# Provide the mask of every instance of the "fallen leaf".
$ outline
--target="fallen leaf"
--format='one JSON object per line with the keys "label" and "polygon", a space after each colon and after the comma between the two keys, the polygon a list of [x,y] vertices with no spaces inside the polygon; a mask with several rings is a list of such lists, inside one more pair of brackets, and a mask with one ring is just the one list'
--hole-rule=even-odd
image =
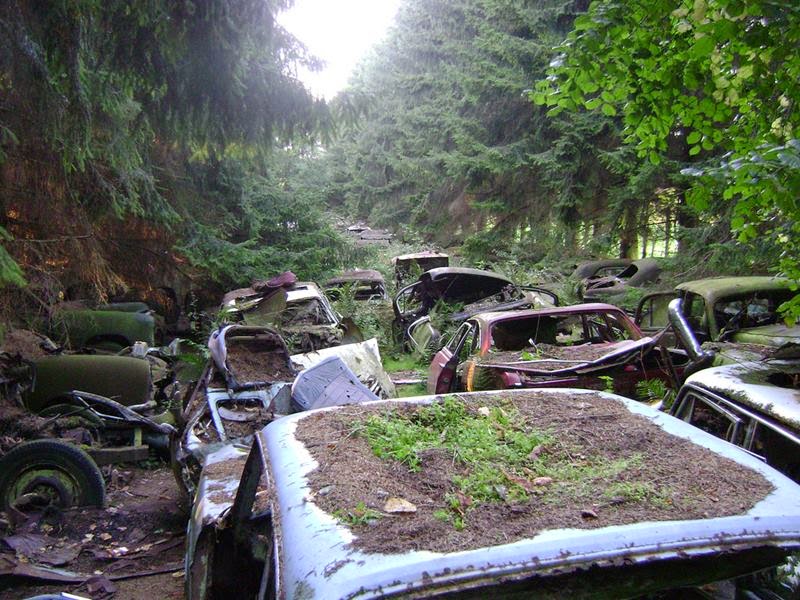
{"label": "fallen leaf", "polygon": [[598,514],[593,510],[589,509],[585,509],[580,512],[583,519],[596,519],[598,518]]}
{"label": "fallen leaf", "polygon": [[538,458],[544,449],[542,445],[538,445],[533,448],[529,454],[528,458],[532,460]]}
{"label": "fallen leaf", "polygon": [[486,417],[490,416],[491,412],[489,408],[485,406],[481,406],[483,407],[478,408],[477,412],[481,415],[485,417]]}
{"label": "fallen leaf", "polygon": [[538,486],[545,486],[551,484],[554,480],[550,477],[544,476],[542,477],[537,477],[533,479],[532,484]]}
{"label": "fallen leaf", "polygon": [[417,511],[417,507],[412,503],[404,499],[395,497],[389,497],[384,506],[384,511],[388,513],[413,513]]}
{"label": "fallen leaf", "polygon": [[104,541],[107,541],[112,539],[113,537],[111,534],[107,533],[101,533],[99,536],[100,539]]}

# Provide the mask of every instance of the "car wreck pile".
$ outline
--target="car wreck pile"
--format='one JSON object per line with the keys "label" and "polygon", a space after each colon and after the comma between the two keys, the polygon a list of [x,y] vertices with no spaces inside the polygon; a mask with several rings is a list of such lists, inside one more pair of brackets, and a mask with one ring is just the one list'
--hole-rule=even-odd
{"label": "car wreck pile", "polygon": [[[180,341],[158,349],[145,340],[116,355],[67,353],[41,338],[29,339],[27,352],[1,352],[4,399],[17,426],[32,418],[27,443],[0,443],[0,502],[15,512],[31,505],[103,505],[106,497],[100,466],[161,454],[171,465],[178,487],[191,504],[184,568],[187,598],[254,597],[351,598],[518,595],[552,597],[640,597],[685,588],[688,593],[712,592],[718,597],[773,597],[794,592],[775,580],[775,568],[800,549],[800,406],[797,331],[778,322],[777,308],[789,295],[788,282],[771,278],[691,281],[670,292],[645,296],[634,318],[618,307],[598,302],[564,307],[547,287],[522,286],[495,272],[446,265],[446,254],[418,253],[396,260],[398,289],[393,302],[396,342],[430,357],[426,396],[400,399],[382,364],[377,339],[364,340],[352,322],[341,318],[320,287],[287,273],[227,293],[193,373],[180,370],[187,351]],[[578,267],[587,297],[614,298],[620,286],[659,276],[651,261],[598,261]],[[324,288],[365,303],[386,302],[386,282],[378,271],[352,270],[330,280]],[[649,405],[629,399],[655,381],[677,393],[674,405]]]}

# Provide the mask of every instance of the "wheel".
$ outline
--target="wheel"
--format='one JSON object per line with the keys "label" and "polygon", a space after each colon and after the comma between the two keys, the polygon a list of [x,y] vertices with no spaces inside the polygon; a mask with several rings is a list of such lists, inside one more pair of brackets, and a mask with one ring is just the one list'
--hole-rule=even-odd
{"label": "wheel", "polygon": [[36,504],[54,504],[61,507],[93,505],[103,506],[105,502],[105,484],[101,473],[94,461],[87,453],[73,445],[57,440],[36,440],[19,445],[0,458],[0,509],[4,510],[13,505],[24,496]]}

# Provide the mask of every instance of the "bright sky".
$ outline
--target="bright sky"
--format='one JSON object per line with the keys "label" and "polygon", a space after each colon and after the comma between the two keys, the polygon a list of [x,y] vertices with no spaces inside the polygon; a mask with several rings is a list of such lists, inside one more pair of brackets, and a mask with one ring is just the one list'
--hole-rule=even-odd
{"label": "bright sky", "polygon": [[313,73],[303,70],[297,75],[314,94],[329,99],[344,88],[355,66],[374,44],[381,40],[394,19],[400,0],[296,0],[294,8],[278,15],[278,21],[301,41],[315,55],[327,63],[321,72]]}

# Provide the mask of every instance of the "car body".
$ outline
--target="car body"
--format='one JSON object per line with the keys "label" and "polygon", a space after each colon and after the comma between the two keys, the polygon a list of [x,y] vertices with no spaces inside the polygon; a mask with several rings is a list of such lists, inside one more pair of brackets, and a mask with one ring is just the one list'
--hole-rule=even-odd
{"label": "car body", "polygon": [[747,450],[796,481],[800,482],[800,361],[764,360],[733,363],[704,369],[689,376],[683,384],[671,409],[671,414],[718,437]]}
{"label": "car body", "polygon": [[78,350],[87,347],[116,352],[139,341],[145,342],[149,346],[154,346],[156,335],[156,320],[153,313],[146,304],[138,302],[127,302],[102,305],[96,309],[84,308],[67,304],[56,306],[51,314],[47,328],[49,335],[69,348]]}
{"label": "car body", "polygon": [[[599,267],[594,274],[583,278],[578,286],[578,293],[585,302],[595,301],[605,301],[623,295],[631,288],[641,287],[648,283],[656,282],[661,272],[661,265],[654,259],[646,258],[637,260],[631,260],[626,266],[608,265]],[[618,261],[606,261],[615,263]]]}
{"label": "car body", "polygon": [[350,288],[353,299],[358,301],[381,300],[388,300],[388,296],[383,275],[375,270],[349,270],[338,276],[330,279],[324,284],[325,294],[334,301],[338,299],[343,288]]}
{"label": "car body", "polygon": [[602,259],[582,262],[576,266],[572,274],[572,278],[580,281],[587,278],[594,278],[615,276],[624,271],[633,261],[633,259]]}
{"label": "car body", "polygon": [[248,447],[252,442],[254,433],[268,423],[301,409],[293,396],[293,386],[298,376],[324,361],[334,358],[340,360],[374,399],[395,396],[394,386],[382,366],[377,341],[373,338],[364,342],[336,346],[302,354],[290,355],[288,347],[278,331],[270,327],[227,324],[212,332],[208,342],[211,358],[202,376],[183,402],[183,427],[174,438],[171,447],[172,468],[180,487],[190,497],[194,495],[206,457],[223,448],[233,445]]}
{"label": "car body", "polygon": [[[424,328],[432,328],[432,334],[424,336],[436,340],[439,333],[429,321],[420,321],[439,305],[448,311],[447,319],[457,323],[475,314],[489,310],[513,310],[544,306],[551,306],[558,303],[558,298],[553,292],[537,288],[524,290],[503,275],[489,271],[469,268],[443,267],[431,269],[421,274],[416,282],[405,287],[397,293],[393,302],[394,317],[393,328],[405,340],[420,335],[413,332],[425,323]],[[418,341],[415,346],[422,346]]]}
{"label": "car body", "polygon": [[421,251],[423,252],[412,253],[396,256],[391,259],[395,274],[395,285],[397,290],[408,282],[417,279],[420,274],[434,268],[449,267],[449,255],[443,253],[432,251]]}
{"label": "car body", "polygon": [[776,347],[788,343],[800,343],[800,326],[786,326],[778,312],[779,306],[797,293],[791,289],[791,282],[785,278],[761,276],[711,278],[687,282],[677,285],[674,291],[651,294],[643,297],[637,308],[635,320],[645,332],[661,329],[669,323],[666,307],[673,298],[681,299],[681,310],[697,342],[723,342],[750,343]]}
{"label": "car body", "polygon": [[299,282],[295,280],[281,285],[245,288],[228,292],[223,299],[223,310],[227,320],[252,326],[271,326],[277,328],[285,339],[292,352],[307,352],[341,344],[364,340],[353,321],[342,319],[331,305],[328,299],[315,282]]}
{"label": "car body", "polygon": [[[404,550],[366,551],[358,545],[358,536],[342,514],[322,508],[322,501],[336,481],[324,488],[312,484],[312,475],[319,465],[301,434],[325,417],[347,410],[348,420],[376,407],[385,415],[444,401],[441,397],[423,397],[301,413],[273,422],[257,434],[251,453],[230,446],[210,456],[187,532],[186,595],[191,600],[235,596],[263,598],[534,597],[631,598],[650,593],[743,575],[778,563],[788,552],[800,547],[800,487],[744,451],[643,404],[609,394],[567,389],[503,392],[508,402],[545,402],[554,397],[575,397],[561,422],[564,428],[586,420],[581,408],[591,398],[599,408],[612,406],[653,424],[653,436],[682,440],[725,461],[725,469],[742,467],[767,479],[773,488],[760,502],[731,516],[686,518],[675,513],[671,520],[641,520],[620,525],[547,527],[531,536],[520,534],[503,543],[477,541],[465,548],[455,529],[449,551],[432,551],[417,545],[412,535]],[[413,522],[417,511],[400,514],[384,514],[371,526],[381,528],[387,520]],[[460,399],[477,407],[496,398],[496,393],[463,394]],[[341,434],[323,434],[332,459]],[[385,500],[378,489],[370,489],[368,502],[382,506]],[[442,502],[443,490],[430,489],[431,506]],[[686,467],[678,461],[668,465],[678,477]],[[644,461],[662,461],[662,456],[644,456]]]}
{"label": "car body", "polygon": [[664,356],[657,347],[658,339],[644,336],[623,310],[608,304],[595,303],[563,307],[505,312],[487,312],[476,315],[464,322],[448,342],[434,357],[429,370],[428,393],[446,393],[451,391],[531,387],[574,387],[603,389],[612,384],[615,392],[633,396],[637,382],[648,379],[659,379],[672,384],[676,371],[680,371],[689,359],[682,350],[673,350]]}
{"label": "car body", "polygon": [[66,507],[78,503],[102,503],[104,484],[97,467],[108,464],[147,460],[154,451],[167,453],[175,419],[169,408],[173,396],[178,389],[173,368],[174,356],[167,356],[168,349],[149,349],[141,342],[130,356],[91,354],[84,355],[56,353],[24,358],[21,353],[0,352],[4,396],[11,403],[13,415],[36,424],[19,429],[28,441],[0,454],[8,476],[0,478],[0,510],[25,499],[27,493],[34,493],[40,502]]}

